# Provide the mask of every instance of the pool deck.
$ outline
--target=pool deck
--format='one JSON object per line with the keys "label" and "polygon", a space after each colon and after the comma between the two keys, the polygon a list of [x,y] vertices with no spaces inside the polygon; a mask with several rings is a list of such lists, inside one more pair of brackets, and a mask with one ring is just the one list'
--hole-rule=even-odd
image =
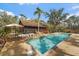
{"label": "pool deck", "polygon": [[79,39],[79,34],[72,34],[70,37],[74,39]]}
{"label": "pool deck", "polygon": [[68,54],[71,55],[75,56],[79,56],[79,47],[69,44],[69,42],[64,41],[60,43],[56,46],[63,51],[63,52]]}
{"label": "pool deck", "polygon": [[[56,49],[54,50],[53,49],[47,52],[47,53],[45,53],[46,56],[56,56],[58,54],[58,51],[60,51],[60,50],[66,54],[71,55],[71,56],[79,56],[79,47],[78,46],[72,45],[71,42],[68,42],[68,41],[63,41],[57,45],[57,47],[58,49],[57,50]],[[15,42],[8,42],[5,44],[4,48],[2,49],[1,52],[0,52],[1,54],[0,55],[4,55],[4,54],[7,55],[7,53],[9,53],[8,55],[16,55],[17,54],[12,51],[13,49],[17,51],[18,54],[18,56],[19,54],[22,54],[22,53],[25,54],[25,52],[27,53],[25,50],[27,49],[27,50],[32,49],[30,48],[30,45],[26,44],[26,43],[19,43],[19,44],[17,43],[16,45]],[[76,40],[76,39],[79,40],[79,34],[74,34],[73,32],[72,35],[70,35],[70,38],[72,38],[72,39]],[[36,55],[35,56],[40,56],[40,52],[38,50],[35,50],[36,51]],[[21,50],[21,52],[18,52],[18,49],[17,49],[13,47],[12,46],[19,47],[19,49]],[[48,34],[44,34],[44,36],[47,36]],[[40,37],[42,34],[40,34]],[[10,50],[9,47],[10,47]],[[11,49],[12,48],[12,50]],[[61,49],[59,50],[59,49]],[[9,50],[7,51],[7,50]],[[10,53],[10,52],[12,52]],[[11,47],[10,46],[11,46]],[[60,53],[60,52],[59,53]],[[5,54],[6,53],[6,54]]]}

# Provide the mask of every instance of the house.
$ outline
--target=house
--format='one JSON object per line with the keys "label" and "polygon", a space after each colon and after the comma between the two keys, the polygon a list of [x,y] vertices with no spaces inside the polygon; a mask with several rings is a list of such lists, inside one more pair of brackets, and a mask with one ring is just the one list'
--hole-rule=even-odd
{"label": "house", "polygon": [[[37,32],[38,28],[38,23],[34,22],[36,21],[30,20],[21,20],[20,19],[19,24],[23,26],[23,33],[33,33]],[[44,33],[48,33],[47,27],[41,24],[39,26],[39,31]]]}

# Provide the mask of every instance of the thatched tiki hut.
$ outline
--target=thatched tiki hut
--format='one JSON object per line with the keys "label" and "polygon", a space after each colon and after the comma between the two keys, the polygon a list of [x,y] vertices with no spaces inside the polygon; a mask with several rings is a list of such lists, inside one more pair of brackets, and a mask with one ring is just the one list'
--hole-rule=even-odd
{"label": "thatched tiki hut", "polygon": [[[24,26],[23,31],[25,33],[35,33],[38,29],[38,23],[34,22],[36,21],[30,20],[20,20],[19,24],[23,26]],[[39,32],[48,33],[47,27],[41,24],[39,26]]]}

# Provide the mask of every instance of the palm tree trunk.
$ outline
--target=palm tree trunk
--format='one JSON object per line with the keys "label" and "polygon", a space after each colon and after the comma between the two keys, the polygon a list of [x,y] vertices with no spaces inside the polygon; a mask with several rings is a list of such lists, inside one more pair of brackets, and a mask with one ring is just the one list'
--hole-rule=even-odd
{"label": "palm tree trunk", "polygon": [[38,22],[38,33],[39,31],[39,20]]}
{"label": "palm tree trunk", "polygon": [[38,33],[40,29],[40,16],[38,16]]}

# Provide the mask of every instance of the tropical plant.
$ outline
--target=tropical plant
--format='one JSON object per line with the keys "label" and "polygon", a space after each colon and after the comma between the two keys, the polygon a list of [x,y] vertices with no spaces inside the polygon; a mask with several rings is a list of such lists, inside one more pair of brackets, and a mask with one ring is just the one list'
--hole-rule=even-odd
{"label": "tropical plant", "polygon": [[27,18],[24,14],[20,14],[21,18],[23,19],[27,19]]}
{"label": "tropical plant", "polygon": [[4,26],[8,24],[15,23],[16,23],[17,19],[17,16],[13,16],[9,15],[5,12],[0,12],[0,26]]}
{"label": "tropical plant", "polygon": [[5,28],[5,25],[15,23],[17,23],[17,16],[13,16],[9,15],[4,11],[5,12],[0,12],[0,37],[2,37],[6,36],[6,33],[7,35],[10,31],[10,29],[9,28]]}
{"label": "tropical plant", "polygon": [[51,24],[47,23],[47,28],[51,34],[51,32],[54,32],[53,28],[54,30],[54,26]]}
{"label": "tropical plant", "polygon": [[65,10],[62,8],[58,10],[54,9],[49,11],[50,12],[45,12],[46,17],[48,17],[48,22],[47,20],[48,23],[53,25],[54,27],[53,31],[54,30],[57,31],[55,29],[57,25],[59,25],[61,22],[62,21],[66,20],[67,16],[68,15],[70,14],[62,12]]}
{"label": "tropical plant", "polygon": [[34,15],[35,15],[39,16],[37,17],[38,21],[38,33],[39,31],[40,20],[41,14],[44,12],[38,7],[37,6],[35,13],[34,11]]}
{"label": "tropical plant", "polygon": [[37,24],[39,22],[39,23],[45,26],[46,26],[46,22],[43,20],[41,20],[40,19],[40,23],[39,20],[37,19],[33,19],[33,22],[34,20]]}
{"label": "tropical plant", "polygon": [[65,21],[68,25],[68,27],[67,28],[71,30],[75,31],[79,29],[79,16],[71,15],[73,16],[71,16]]}

